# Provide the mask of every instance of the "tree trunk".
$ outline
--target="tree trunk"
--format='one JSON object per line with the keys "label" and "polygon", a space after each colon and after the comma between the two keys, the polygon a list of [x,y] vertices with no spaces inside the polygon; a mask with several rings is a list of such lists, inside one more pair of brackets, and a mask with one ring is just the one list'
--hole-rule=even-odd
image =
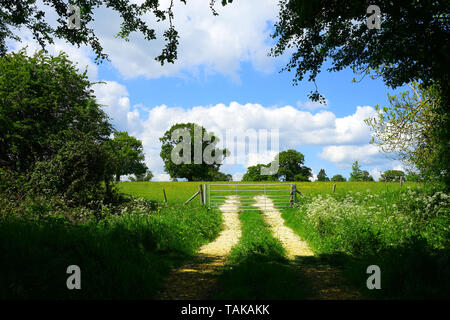
{"label": "tree trunk", "polygon": [[120,182],[120,175],[118,174],[116,174],[116,182]]}

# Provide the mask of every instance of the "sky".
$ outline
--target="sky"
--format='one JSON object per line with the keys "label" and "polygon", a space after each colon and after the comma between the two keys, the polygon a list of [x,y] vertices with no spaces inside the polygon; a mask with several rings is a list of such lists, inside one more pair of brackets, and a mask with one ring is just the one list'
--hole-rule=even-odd
{"label": "sky", "polygon": [[[265,131],[279,133],[278,151],[294,149],[305,155],[305,166],[311,167],[315,178],[320,169],[324,168],[329,178],[338,173],[349,178],[352,163],[356,160],[377,180],[383,171],[391,169],[402,169],[401,163],[382,153],[376,146],[369,143],[372,133],[363,120],[375,115],[375,105],[388,106],[387,95],[405,91],[404,87],[394,90],[384,85],[382,80],[368,77],[356,83],[351,80],[358,77],[349,69],[331,73],[326,71],[327,63],[316,80],[320,92],[326,97],[327,104],[323,105],[310,101],[307,95],[315,86],[305,80],[293,86],[294,72],[279,72],[289,59],[292,51],[276,58],[267,55],[275,43],[271,36],[278,12],[278,0],[235,1],[226,7],[216,4],[217,16],[213,16],[207,1],[174,2],[174,24],[180,34],[178,58],[175,63],[162,66],[154,59],[163,49],[162,32],[167,25],[155,22],[150,15],[146,20],[157,32],[158,40],[147,41],[138,33],[131,34],[129,42],[114,37],[120,28],[120,17],[110,9],[100,8],[94,11],[96,20],[91,24],[110,60],[99,64],[94,63],[95,56],[89,47],[76,47],[58,39],[47,48],[51,55],[65,51],[71,60],[77,63],[81,73],[86,67],[89,80],[102,83],[94,85],[95,95],[117,130],[128,132],[142,141],[147,165],[154,175],[154,181],[167,181],[171,178],[164,170],[162,161],[159,155],[161,146],[159,139],[174,123],[194,122],[221,137],[228,133],[242,137],[254,130],[258,135]],[[234,175],[232,180],[240,180],[248,166],[271,161],[277,150],[269,150],[265,153],[259,152],[253,140],[249,140],[245,156],[236,163],[223,164],[220,171]],[[12,52],[26,46],[29,55],[40,48],[28,30],[17,30],[23,41],[7,43]],[[41,2],[40,6],[46,10],[48,19],[56,18]],[[162,5],[168,6],[169,1],[162,1]]]}

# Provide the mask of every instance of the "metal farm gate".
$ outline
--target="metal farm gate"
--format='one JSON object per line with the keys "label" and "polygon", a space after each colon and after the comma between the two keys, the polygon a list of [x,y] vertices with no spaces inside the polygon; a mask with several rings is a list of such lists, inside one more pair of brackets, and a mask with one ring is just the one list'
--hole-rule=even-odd
{"label": "metal farm gate", "polygon": [[235,204],[239,204],[239,209],[244,211],[255,210],[260,210],[255,205],[255,196],[264,196],[264,207],[267,201],[271,203],[271,207],[278,209],[287,207],[291,205],[295,202],[296,192],[296,184],[277,183],[279,184],[208,184],[204,191],[204,195],[208,202],[208,208],[217,208],[224,204],[226,200]]}

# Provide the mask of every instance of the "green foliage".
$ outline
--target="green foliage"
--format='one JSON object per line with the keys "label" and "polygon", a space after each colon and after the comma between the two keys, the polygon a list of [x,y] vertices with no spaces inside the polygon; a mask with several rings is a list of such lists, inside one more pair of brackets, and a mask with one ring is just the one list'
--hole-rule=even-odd
{"label": "green foliage", "polygon": [[406,175],[406,180],[412,182],[417,182],[422,181],[422,177],[417,173],[415,172],[411,172]]}
{"label": "green foliage", "polygon": [[[448,297],[450,268],[448,267],[450,238],[450,195],[435,187],[400,188],[396,191],[375,193],[369,192],[353,192],[323,196],[316,196],[303,198],[296,209],[287,209],[283,214],[287,224],[309,243],[317,254],[337,256],[342,255],[347,257],[344,267],[346,274],[369,295],[384,299],[441,298]],[[379,265],[382,271],[383,291],[379,294],[369,291],[365,286],[365,269],[372,264]]]}
{"label": "green foliage", "polygon": [[330,181],[330,180],[327,176],[324,169],[321,169],[318,174],[317,177],[317,181],[321,182]]}
{"label": "green foliage", "polygon": [[232,175],[230,174],[226,174],[218,171],[212,170],[210,173],[209,177],[210,181],[229,181],[227,182],[233,181]]}
{"label": "green foliage", "polygon": [[381,174],[380,181],[391,182],[399,182],[401,178],[404,182],[405,178],[405,174],[403,171],[399,170],[388,170]]}
{"label": "green foliage", "polygon": [[148,168],[144,162],[145,158],[141,141],[132,136],[129,136],[127,132],[114,132],[114,138],[108,141],[107,145],[111,155],[111,163],[114,168],[113,171],[116,176],[116,181],[120,181],[120,176],[130,174],[141,175],[145,174]]}
{"label": "green foliage", "polygon": [[[0,165],[4,170],[15,172],[14,188],[23,198],[26,193],[32,194],[39,193],[49,196],[63,196],[66,201],[72,205],[86,205],[89,201],[102,200],[111,201],[114,197],[110,184],[110,158],[104,146],[112,131],[108,118],[95,101],[91,88],[92,84],[88,81],[85,73],[79,74],[74,64],[69,61],[63,52],[56,57],[47,56],[42,51],[29,58],[23,50],[16,53],[10,53],[0,58]],[[23,178],[17,179],[18,174]]]}
{"label": "green foliage", "polygon": [[349,181],[353,182],[358,181],[362,181],[362,172],[361,167],[358,162],[359,161],[355,161],[352,165],[352,171],[350,174],[350,176]]}
{"label": "green foliage", "polygon": [[147,170],[145,174],[135,174],[135,176],[130,178],[131,181],[144,182],[149,182],[154,177],[151,171],[149,170]]}
{"label": "green foliage", "polygon": [[345,177],[344,178],[341,174],[337,174],[335,175],[331,178],[332,183],[333,182],[345,182],[347,181]]}
{"label": "green foliage", "polygon": [[[206,129],[194,123],[180,123],[174,125],[168,130],[164,134],[160,139],[162,143],[161,151],[160,155],[164,163],[164,168],[171,178],[185,178],[189,181],[207,181],[216,178],[227,178],[219,173],[219,169],[227,153],[227,149],[220,149],[215,147],[219,140],[212,132],[208,133]],[[173,133],[184,131],[191,139],[185,142],[182,136],[172,138]],[[186,157],[186,161],[182,161],[178,163],[172,159],[172,152],[177,153],[181,158]],[[204,158],[205,152],[214,159],[213,163],[207,163]],[[196,152],[194,152],[197,140],[199,143],[199,149],[197,153],[200,155],[199,159],[195,159]],[[178,149],[183,143],[186,143],[186,150]],[[187,152],[184,156],[183,152]]]}
{"label": "green foliage", "polygon": [[247,172],[243,175],[242,180],[243,181],[276,181],[278,180],[276,176],[277,175],[265,175],[261,174],[262,167],[263,168],[269,168],[270,166],[271,165],[258,164],[254,166],[250,166],[247,168]]}
{"label": "green foliage", "polygon": [[448,110],[448,101],[440,86],[425,87],[417,82],[409,84],[411,90],[395,96],[389,96],[390,106],[381,108],[377,105],[378,115],[368,119],[366,121],[374,132],[377,139],[373,141],[385,152],[395,154],[406,166],[418,168],[421,176],[428,180],[441,180],[450,188],[450,133],[449,129],[450,117]]}
{"label": "green foliage", "polygon": [[[241,180],[244,181],[310,181],[309,178],[312,177],[312,170],[304,165],[304,155],[298,151],[290,149],[290,150],[283,151],[276,155],[274,160],[270,163],[265,165],[264,164],[260,164],[248,167],[246,172]],[[275,167],[278,161],[278,171],[271,175],[262,175],[261,173],[262,167],[269,171],[271,167]]]}
{"label": "green foliage", "polygon": [[[62,218],[55,216],[54,212],[45,218],[38,219],[6,214],[0,214],[0,249],[3,258],[7,263],[0,264],[0,299],[143,299],[154,298],[171,268],[194,253],[201,245],[214,239],[221,228],[221,217],[218,211],[211,211],[178,205],[157,206],[153,203],[141,200],[132,200],[122,207],[119,213],[112,214],[107,207],[102,208],[106,215],[99,221],[89,219],[82,224],[73,224]],[[73,264],[80,265],[82,274],[82,290],[67,290],[65,284],[68,276],[65,271],[68,266]],[[36,214],[40,211],[53,211],[43,203],[28,204],[28,209]]]}
{"label": "green foliage", "polygon": [[[445,0],[429,1],[412,1],[406,0],[394,1],[382,0],[372,3],[365,0],[346,1],[336,0],[329,1],[289,0],[281,0],[279,18],[275,25],[275,31],[272,37],[278,41],[270,53],[276,57],[294,48],[291,59],[283,70],[296,70],[294,84],[298,83],[309,73],[308,80],[315,81],[325,61],[331,61],[331,65],[326,71],[339,71],[350,66],[363,77],[376,69],[383,78],[385,83],[394,88],[419,79],[427,85],[438,81],[448,89],[449,42],[448,21],[448,4]],[[366,10],[371,3],[380,6],[382,17],[381,29],[368,29],[366,22],[368,16]],[[322,96],[316,90],[309,95],[317,101]]]}
{"label": "green foliage", "polygon": [[31,176],[30,182],[34,185],[33,190],[41,194],[62,195],[70,205],[85,205],[94,200],[104,199],[106,196],[102,185],[105,175],[105,168],[108,162],[108,156],[104,147],[91,141],[68,141],[57,153],[47,160],[37,162]]}
{"label": "green foliage", "polygon": [[373,177],[371,176],[370,176],[369,172],[365,170],[361,170],[361,166],[359,165],[358,161],[355,161],[352,165],[352,171],[350,174],[350,176],[349,181],[353,182],[362,181],[374,181]]}
{"label": "green foliage", "polygon": [[95,53],[97,61],[109,57],[105,53],[93,29],[88,28],[88,24],[94,20],[94,12],[96,8],[104,5],[117,13],[121,18],[120,30],[116,36],[128,41],[131,33],[136,31],[142,33],[144,39],[149,41],[156,39],[156,33],[142,17],[152,13],[158,23],[169,18],[169,27],[163,34],[166,44],[161,54],[156,58],[162,65],[165,61],[173,63],[177,56],[178,34],[172,23],[173,16],[172,3],[169,8],[162,8],[158,0],[147,0],[140,4],[126,2],[118,0],[106,0],[76,1],[72,3],[78,6],[81,12],[80,21],[80,29],[69,29],[67,25],[69,14],[67,14],[68,6],[67,2],[62,0],[47,0],[48,7],[58,18],[56,25],[48,22],[44,11],[36,4],[37,0],[18,0],[13,2],[8,0],[0,0],[0,55],[4,55],[7,50],[6,39],[21,40],[15,32],[16,28],[25,27],[30,30],[43,49],[49,44],[54,43],[54,38],[61,38],[74,45],[89,45]]}
{"label": "green foliage", "polygon": [[[283,151],[278,154],[275,161],[279,160],[279,169],[277,174],[278,178],[284,181],[295,181],[296,176],[299,181],[305,181],[303,179],[312,177],[312,172],[310,168],[304,166],[304,155],[296,150],[291,149]],[[303,178],[301,180],[298,178]]]}
{"label": "green foliage", "polygon": [[29,58],[24,50],[17,53],[10,53],[0,58],[0,165],[5,168],[21,171],[27,171],[35,162],[46,160],[57,152],[67,142],[82,138],[95,140],[99,143],[107,140],[112,130],[106,115],[95,102],[91,90],[91,83],[87,80],[86,73],[78,74],[74,64],[69,61],[63,52],[56,57],[46,56],[42,51]]}

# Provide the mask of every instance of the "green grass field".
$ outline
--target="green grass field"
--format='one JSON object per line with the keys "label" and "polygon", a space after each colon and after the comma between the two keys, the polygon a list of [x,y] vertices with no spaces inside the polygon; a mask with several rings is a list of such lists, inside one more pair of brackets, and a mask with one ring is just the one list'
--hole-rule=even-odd
{"label": "green grass field", "polygon": [[[185,201],[198,190],[199,184],[207,184],[210,182],[120,182],[117,186],[120,191],[150,200],[164,201],[163,190],[164,188],[169,203],[181,203]],[[373,182],[293,182],[303,194],[312,196],[328,194],[332,193],[333,184],[336,184],[335,194],[348,194],[348,191],[357,192],[365,191],[369,190],[374,193],[379,193],[383,191],[389,194],[402,188],[413,187],[420,184],[412,182],[405,182],[401,188],[399,183]],[[264,184],[264,182],[259,183],[231,182],[224,182],[221,184]],[[199,203],[199,200],[194,200],[194,203]],[[232,192],[232,187],[229,191]]]}
{"label": "green grass field", "polygon": [[[158,204],[140,199],[132,201],[117,212],[105,206],[91,212],[92,216],[86,220],[65,220],[64,214],[80,214],[74,209],[65,213],[43,198],[26,204],[25,217],[6,211],[0,218],[0,251],[7,264],[0,264],[0,299],[77,299],[154,298],[169,272],[175,267],[192,258],[203,244],[213,241],[222,229],[222,216],[218,210],[201,207],[198,197],[186,206],[182,204],[195,193],[202,182],[121,182],[116,186],[123,193],[154,201]],[[316,255],[300,262],[305,268],[320,269],[328,265],[341,270],[348,282],[360,289],[364,296],[380,299],[448,298],[450,273],[449,243],[450,239],[450,196],[434,186],[415,183],[403,183],[359,182],[336,183],[336,189],[333,194],[333,182],[300,182],[295,185],[306,197],[298,197],[295,207],[282,210],[282,216],[288,226],[310,245]],[[239,213],[243,236],[231,252],[218,280],[220,290],[212,295],[211,299],[301,299],[310,297],[313,285],[300,269],[286,261],[284,250],[269,230],[260,212],[256,210]],[[79,292],[68,291],[65,286],[66,266],[72,264],[81,265],[84,289]],[[369,291],[365,286],[367,265],[378,264],[382,271],[383,290]],[[253,186],[243,183],[237,183],[242,190],[248,187],[255,191],[241,193],[248,197],[264,192],[264,183]],[[218,186],[232,194],[236,183]],[[163,205],[163,188],[166,192],[168,203]]]}

